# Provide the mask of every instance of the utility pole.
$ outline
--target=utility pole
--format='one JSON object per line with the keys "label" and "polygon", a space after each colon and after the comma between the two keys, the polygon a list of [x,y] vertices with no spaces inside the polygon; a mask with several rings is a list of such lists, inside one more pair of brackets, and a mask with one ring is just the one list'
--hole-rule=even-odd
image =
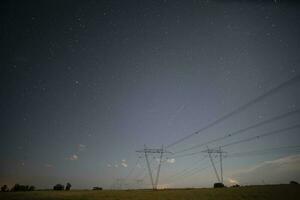
{"label": "utility pole", "polygon": [[[223,169],[222,158],[224,154],[225,153],[227,152],[222,151],[221,147],[218,148],[220,149],[209,149],[207,146],[207,150],[201,152],[209,153],[208,154],[208,155],[210,159],[212,165],[217,179],[219,181],[217,182],[223,183]],[[215,165],[214,161],[212,157],[212,154],[218,154],[220,158],[220,177],[218,171]]]}
{"label": "utility pole", "polygon": [[[156,190],[158,185],[160,171],[163,155],[163,154],[168,153],[172,153],[167,151],[163,148],[163,146],[160,148],[147,148],[145,144],[144,146],[144,149],[136,151],[136,152],[141,153],[143,153],[145,157],[148,169],[148,171],[152,187],[153,190]],[[149,154],[159,154],[159,162],[157,171],[155,181],[153,178],[153,174],[149,161],[149,157],[148,159]]]}

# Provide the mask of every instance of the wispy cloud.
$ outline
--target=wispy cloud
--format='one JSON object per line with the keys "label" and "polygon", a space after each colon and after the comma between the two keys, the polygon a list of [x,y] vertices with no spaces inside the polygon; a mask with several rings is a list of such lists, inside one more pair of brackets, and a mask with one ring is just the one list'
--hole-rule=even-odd
{"label": "wispy cloud", "polygon": [[176,160],[173,158],[169,159],[166,160],[167,163],[171,163],[171,164],[175,163]]}
{"label": "wispy cloud", "polygon": [[128,165],[126,159],[122,159],[121,161],[113,162],[115,164],[112,164],[108,163],[107,166],[108,168],[112,167],[116,168],[121,167],[126,167],[124,168],[128,167]]}
{"label": "wispy cloud", "polygon": [[240,183],[236,180],[232,178],[229,178],[227,179],[230,184],[238,184]]}
{"label": "wispy cloud", "polygon": [[128,164],[126,163],[126,159],[122,159],[121,162],[121,166],[126,167],[124,168],[128,167]]}
{"label": "wispy cloud", "polygon": [[121,165],[126,168],[127,167],[129,166],[127,164],[122,162]]}

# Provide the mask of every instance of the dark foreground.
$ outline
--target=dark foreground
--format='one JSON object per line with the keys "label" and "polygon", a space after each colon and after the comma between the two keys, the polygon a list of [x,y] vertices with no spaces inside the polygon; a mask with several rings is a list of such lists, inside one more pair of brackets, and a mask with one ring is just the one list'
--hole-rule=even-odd
{"label": "dark foreground", "polygon": [[271,186],[251,186],[236,188],[207,189],[178,189],[154,191],[148,190],[139,190],[117,191],[108,190],[100,191],[77,190],[69,191],[45,191],[23,192],[14,192],[0,193],[0,199],[3,200],[55,200],[98,200],[102,199],[115,200],[153,200],[151,199],[160,200],[224,200],[232,199],[237,200],[260,200],[278,200],[293,200],[300,199],[300,185],[273,185]]}

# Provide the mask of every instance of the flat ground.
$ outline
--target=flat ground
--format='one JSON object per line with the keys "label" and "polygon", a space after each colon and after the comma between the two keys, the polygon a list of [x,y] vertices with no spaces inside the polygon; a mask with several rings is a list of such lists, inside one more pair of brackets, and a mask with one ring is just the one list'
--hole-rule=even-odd
{"label": "flat ground", "polygon": [[114,191],[110,190],[96,191],[81,190],[65,191],[45,191],[23,192],[14,192],[0,193],[0,199],[3,200],[71,200],[98,200],[102,199],[113,200],[159,200],[225,200],[229,199],[240,200],[269,200],[286,200],[290,199],[293,200],[300,199],[300,185],[273,185],[271,186],[251,186],[236,188],[207,189],[175,189],[155,191],[147,190],[142,190]]}

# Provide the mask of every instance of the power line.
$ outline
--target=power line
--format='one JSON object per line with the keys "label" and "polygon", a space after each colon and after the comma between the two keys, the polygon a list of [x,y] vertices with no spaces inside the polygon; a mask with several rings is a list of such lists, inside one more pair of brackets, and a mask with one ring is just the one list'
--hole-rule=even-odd
{"label": "power line", "polygon": [[143,166],[142,167],[143,163],[142,161],[139,173],[138,173],[132,178],[135,179],[143,179],[142,176],[143,175],[147,173],[145,171],[146,167],[147,166]]}
{"label": "power line", "polygon": [[137,160],[133,168],[132,167],[125,179],[128,179],[131,175],[138,165],[139,161],[141,157],[139,156],[137,159]]}
{"label": "power line", "polygon": [[[240,140],[223,145],[221,145],[222,148],[225,147],[241,143],[250,141],[255,139],[259,139],[263,137],[269,136],[270,135],[279,134],[279,133],[294,129],[299,128],[300,126],[300,124],[296,124],[298,125],[295,125],[288,127],[273,131],[272,131],[258,135],[248,138]],[[170,158],[182,157],[195,155],[200,153],[204,151],[199,151],[197,152],[190,153],[174,156]]]}
{"label": "power line", "polygon": [[231,146],[237,144],[246,142],[251,141],[256,139],[260,139],[260,138],[272,135],[282,133],[280,132],[284,132],[286,131],[295,129],[300,128],[300,124],[298,124],[296,125],[284,128],[278,130],[272,131],[262,134],[258,135],[248,138],[233,142],[220,146],[223,148],[224,147]]}
{"label": "power line", "polygon": [[251,151],[245,152],[241,152],[233,153],[226,156],[229,157],[239,157],[244,156],[261,155],[267,153],[275,153],[276,151],[283,150],[298,150],[296,151],[300,150],[300,145],[294,145],[292,146],[284,146],[272,148],[263,149]]}
{"label": "power line", "polygon": [[[294,145],[292,146],[284,146],[272,148],[270,148],[258,150],[246,152],[239,152],[227,155],[225,156],[228,157],[235,157],[248,156],[257,155],[265,153],[270,153],[270,152],[274,153],[274,151],[285,150],[300,150],[300,145]],[[204,170],[209,168],[211,166],[206,166],[204,167],[199,169],[200,168],[195,168],[191,169],[194,170],[189,172],[193,172],[191,174],[185,173],[181,175],[178,177],[176,177],[177,179],[173,181],[170,181],[171,183],[176,182],[180,180],[185,179]],[[198,169],[198,170],[195,171],[195,169]],[[199,154],[199,152],[196,153]],[[216,163],[218,162],[217,160]]]}
{"label": "power line", "polygon": [[[205,167],[199,168],[197,168],[198,170],[192,172],[191,174],[185,175],[182,177],[181,176],[179,180],[178,178],[175,180],[170,182],[172,183],[180,181],[178,180],[182,181],[182,180],[192,176],[209,168],[210,168],[210,165],[207,166],[206,164]],[[217,164],[219,161],[216,161]]]}
{"label": "power line", "polygon": [[[167,180],[172,179],[176,178],[174,177],[178,178],[179,175],[179,177],[187,174],[199,168],[197,167],[193,167],[191,168],[186,168],[177,172],[170,176],[166,178]],[[206,159],[206,157],[202,157],[202,159],[198,160],[194,163],[193,164],[193,165],[197,164]]]}
{"label": "power line", "polygon": [[[147,175],[147,169],[146,171],[147,166],[143,167],[144,170],[136,176],[135,175],[135,179],[140,179],[144,180]],[[157,166],[153,166],[153,161],[155,161],[155,157],[153,157],[150,161],[149,163],[152,169],[152,166],[154,171],[157,170]]]}
{"label": "power line", "polygon": [[200,129],[178,140],[166,146],[166,148],[169,148],[181,142],[186,140],[195,135],[199,134],[199,133],[204,131],[227,119],[238,113],[242,112],[242,111],[258,102],[284,88],[290,85],[299,81],[300,81],[300,75],[298,75],[284,82],[265,93],[259,96],[245,104],[241,106],[229,113],[216,120]]}
{"label": "power line", "polygon": [[216,142],[223,140],[229,137],[243,133],[250,130],[264,125],[270,123],[287,117],[295,114],[299,114],[300,112],[300,110],[293,110],[295,111],[290,111],[286,113],[279,115],[263,121],[238,130],[224,136],[222,136],[204,143],[195,145],[189,148],[184,149],[177,152],[175,152],[175,154],[184,152],[197,148],[210,144]]}

